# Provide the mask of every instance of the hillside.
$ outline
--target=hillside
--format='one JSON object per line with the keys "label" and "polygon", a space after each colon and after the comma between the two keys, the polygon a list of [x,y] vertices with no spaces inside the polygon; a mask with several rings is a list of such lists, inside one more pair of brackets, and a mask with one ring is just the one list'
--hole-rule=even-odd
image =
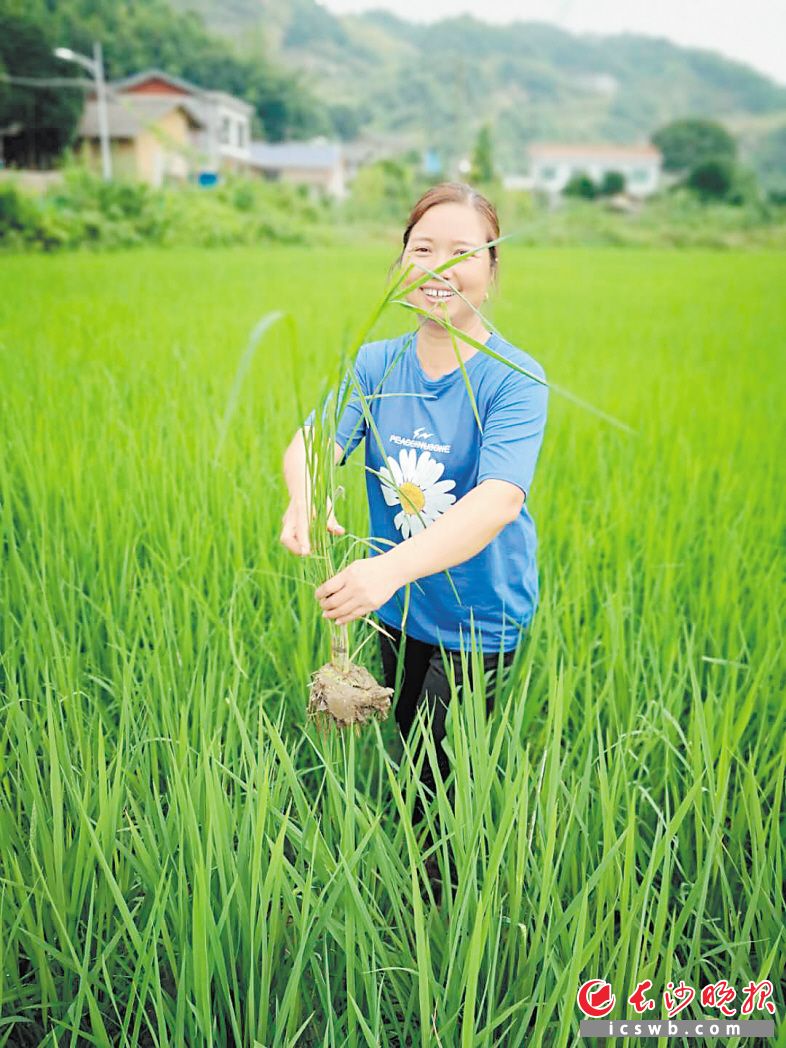
{"label": "hillside", "polygon": [[341,108],[350,127],[395,137],[419,148],[430,145],[449,159],[468,151],[481,122],[492,121],[498,166],[508,172],[521,170],[525,144],[534,139],[644,141],[657,126],[677,116],[702,115],[719,118],[741,133],[744,151],[753,161],[764,143],[779,139],[786,120],[786,89],[745,65],[704,50],[681,47],[663,39],[624,34],[611,36],[571,33],[544,23],[490,25],[464,15],[427,26],[413,24],[381,11],[338,18],[312,0],[175,0],[178,7],[199,12],[212,29],[230,37],[246,55],[265,45],[289,66],[299,69],[328,105]]}

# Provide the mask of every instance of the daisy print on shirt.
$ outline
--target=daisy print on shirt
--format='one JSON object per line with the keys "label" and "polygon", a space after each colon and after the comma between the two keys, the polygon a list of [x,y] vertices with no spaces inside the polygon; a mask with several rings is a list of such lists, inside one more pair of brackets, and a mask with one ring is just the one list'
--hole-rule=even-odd
{"label": "daisy print on shirt", "polygon": [[440,480],[445,468],[444,464],[434,459],[429,451],[422,451],[419,456],[415,449],[401,449],[398,461],[392,456],[387,456],[387,465],[379,471],[382,494],[388,506],[401,506],[400,511],[395,515],[394,525],[406,539],[424,529],[456,501],[456,496],[450,492],[455,486],[455,480]]}

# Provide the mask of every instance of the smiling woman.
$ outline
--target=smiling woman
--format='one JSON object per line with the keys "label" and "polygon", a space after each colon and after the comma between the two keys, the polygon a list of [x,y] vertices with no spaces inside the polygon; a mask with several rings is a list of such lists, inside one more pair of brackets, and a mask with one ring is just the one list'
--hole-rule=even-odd
{"label": "smiling woman", "polygon": [[[448,183],[433,187],[424,194],[412,209],[403,237],[403,249],[397,264],[413,264],[412,272],[404,283],[411,284],[421,278],[424,271],[434,271],[442,263],[498,239],[500,234],[498,219],[493,205],[484,197],[462,184]],[[478,341],[485,342],[490,335],[478,310],[489,297],[489,287],[497,278],[497,246],[493,244],[471,254],[413,292],[410,301],[427,308]],[[424,318],[418,336],[418,354],[426,372],[436,376],[457,366],[451,333],[440,323]],[[468,359],[475,351],[463,342],[462,359]]]}
{"label": "smiling woman", "polygon": [[[535,612],[538,596],[535,528],[526,503],[543,437],[547,406],[547,383],[539,362],[488,328],[480,310],[497,275],[499,227],[492,203],[464,184],[448,182],[431,188],[413,207],[403,237],[403,249],[396,263],[407,268],[402,290],[422,322],[404,336],[363,344],[354,362],[354,387],[336,428],[336,462],[343,464],[366,433],[366,481],[370,512],[372,556],[353,561],[315,590],[326,617],[341,625],[375,612],[382,626],[381,651],[387,687],[398,688],[395,715],[403,737],[408,737],[418,707],[425,706],[442,776],[450,770],[442,745],[453,676],[459,688],[463,686],[461,653],[479,648],[488,677],[487,695],[499,667],[510,664]],[[296,554],[309,550],[302,433],[298,432],[285,456],[284,469],[291,498],[280,540]],[[433,793],[433,772],[426,757],[422,774],[427,789]],[[327,526],[338,535],[343,530],[332,515]]]}

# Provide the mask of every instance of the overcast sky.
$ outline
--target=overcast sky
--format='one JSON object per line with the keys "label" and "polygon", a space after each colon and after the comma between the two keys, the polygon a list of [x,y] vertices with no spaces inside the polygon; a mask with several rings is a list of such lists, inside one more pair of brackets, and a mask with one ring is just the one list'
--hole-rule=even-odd
{"label": "overcast sky", "polygon": [[786,86],[786,2],[781,0],[627,0],[469,0],[319,0],[324,6],[338,14],[383,7],[411,21],[430,21],[466,12],[484,20],[498,23],[533,20],[549,22],[573,31],[605,34],[626,31],[667,38],[680,44],[710,49],[747,63]]}

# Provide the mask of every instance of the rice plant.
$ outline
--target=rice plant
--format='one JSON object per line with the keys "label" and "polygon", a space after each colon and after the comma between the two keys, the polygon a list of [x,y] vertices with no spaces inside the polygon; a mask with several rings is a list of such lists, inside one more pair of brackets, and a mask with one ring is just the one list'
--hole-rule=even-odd
{"label": "rice plant", "polygon": [[[494,323],[544,363],[551,382],[635,429],[636,437],[560,396],[554,397],[532,502],[540,539],[541,603],[527,643],[498,687],[493,716],[486,718],[483,675],[453,706],[447,729],[455,798],[440,781],[428,815],[441,868],[455,864],[458,886],[434,906],[421,841],[409,819],[419,776],[391,718],[369,721],[361,732],[318,733],[305,716],[310,675],[331,657],[331,638],[313,594],[317,558],[294,558],[280,546],[281,454],[293,431],[293,409],[317,404],[327,374],[338,379],[391,254],[384,248],[179,251],[4,260],[0,286],[0,1045],[451,1045],[560,1046],[579,1043],[576,989],[585,978],[606,978],[620,1003],[646,977],[657,999],[669,982],[772,980],[777,1044],[783,1044],[784,668],[784,259],[781,254],[525,249],[509,245]],[[366,532],[362,463],[356,455],[342,470],[344,540],[327,542],[335,558]],[[379,679],[375,630],[352,623],[347,650]],[[380,331],[396,335],[413,317],[400,307],[388,310]],[[281,314],[249,347],[248,332],[277,309]]]}

